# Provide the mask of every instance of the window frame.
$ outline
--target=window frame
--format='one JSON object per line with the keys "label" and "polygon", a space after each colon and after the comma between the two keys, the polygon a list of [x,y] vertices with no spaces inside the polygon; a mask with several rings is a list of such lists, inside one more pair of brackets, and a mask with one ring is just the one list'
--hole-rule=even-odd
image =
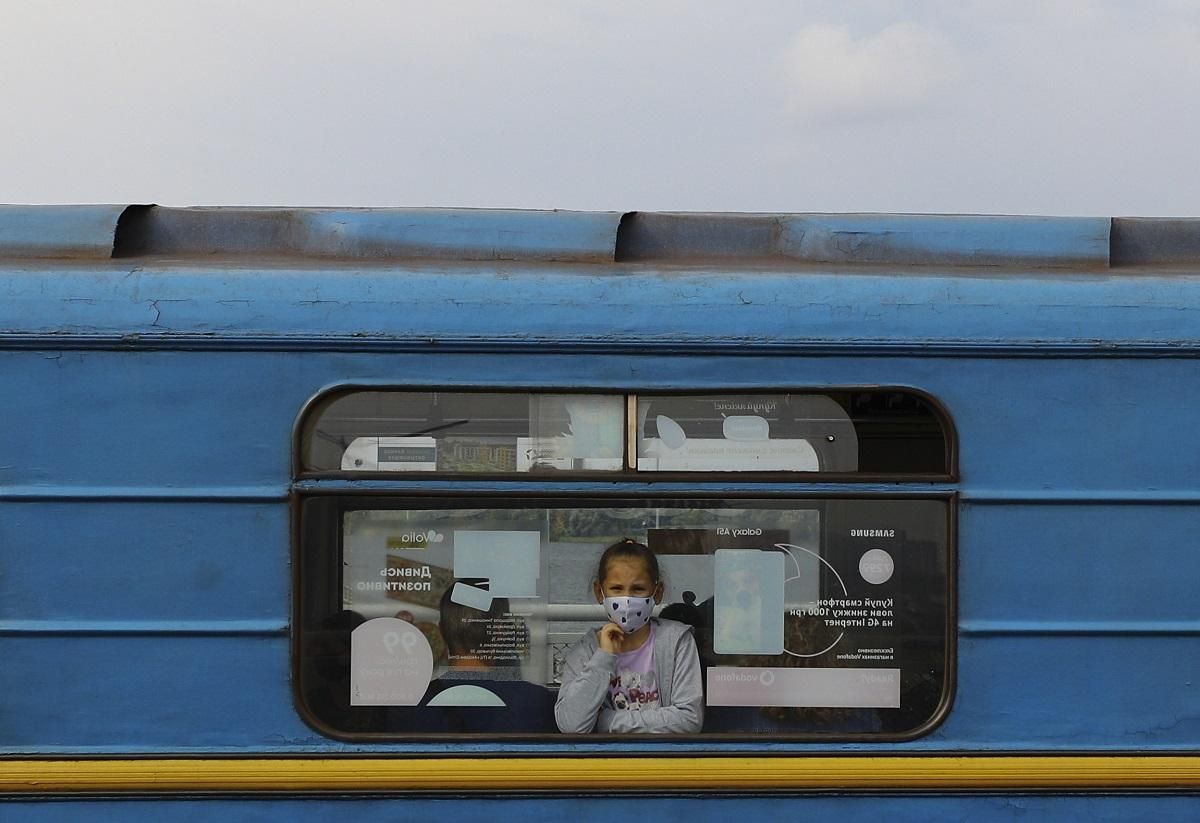
{"label": "window frame", "polygon": [[[629,734],[602,734],[459,732],[354,732],[329,726],[310,710],[301,694],[300,650],[307,595],[301,581],[308,561],[304,554],[301,508],[305,500],[330,499],[338,512],[335,565],[340,570],[332,590],[340,592],[344,581],[340,572],[344,548],[340,518],[346,511],[364,508],[413,510],[400,502],[436,501],[445,504],[436,508],[479,508],[480,503],[508,500],[594,503],[681,500],[765,500],[817,502],[878,500],[893,502],[902,500],[942,502],[945,506],[945,646],[942,658],[943,674],[939,699],[929,717],[916,727],[898,732],[867,732],[859,733],[807,732],[770,734],[770,740],[783,743],[894,743],[911,741],[927,735],[943,723],[954,701],[957,682],[957,491],[911,491],[900,493],[722,491],[715,489],[668,493],[646,491],[639,493],[615,490],[529,491],[466,489],[381,489],[377,487],[348,494],[343,491],[315,491],[300,495],[295,514],[295,535],[292,659],[294,704],[306,723],[327,737],[348,742],[395,743],[447,742],[494,743],[523,742],[577,744],[583,742],[610,743],[629,740]],[[655,736],[655,740],[701,743],[749,742],[765,735],[761,732],[707,732]],[[383,501],[385,505],[372,507],[369,501]]]}
{"label": "window frame", "polygon": [[[371,501],[456,501],[460,508],[478,508],[481,500],[576,500],[598,504],[604,500],[791,500],[817,502],[840,500],[942,500],[946,513],[944,647],[940,698],[928,718],[916,727],[899,732],[771,734],[769,740],[781,743],[901,743],[923,738],[944,723],[957,697],[958,529],[960,491],[948,487],[959,483],[957,431],[946,406],[929,392],[909,386],[862,384],[794,387],[710,387],[681,389],[592,387],[587,388],[532,385],[422,385],[356,382],[333,385],[312,396],[302,407],[293,425],[290,504],[292,543],[292,622],[290,646],[293,703],[302,720],[319,733],[337,741],[374,744],[491,743],[500,751],[507,745],[530,743],[573,746],[585,741],[606,745],[630,739],[628,735],[608,734],[429,732],[348,731],[331,727],[311,712],[301,693],[301,635],[305,612],[305,557],[303,511],[306,500],[332,498],[341,513],[350,508],[372,508]],[[945,471],[936,473],[760,472],[715,471],[675,472],[603,471],[505,474],[465,473],[311,471],[303,469],[305,425],[319,406],[338,396],[356,391],[441,392],[492,394],[544,394],[656,396],[819,394],[826,395],[859,392],[896,392],[913,395],[926,404],[942,430]],[[697,744],[752,743],[762,732],[702,732],[654,737],[654,742]],[[341,591],[342,529],[338,525],[336,542],[337,590]],[[892,489],[860,488],[887,483]],[[631,405],[626,402],[626,430]]]}
{"label": "window frame", "polygon": [[[856,384],[816,387],[734,387],[671,389],[616,387],[595,387],[452,385],[415,385],[348,383],[325,388],[307,401],[297,417],[292,438],[292,476],[294,481],[323,479],[330,480],[467,481],[495,480],[527,483],[584,482],[636,482],[703,483],[710,482],[805,483],[958,483],[958,436],[947,408],[929,392],[909,386]],[[305,464],[305,443],[309,423],[323,405],[355,392],[418,392],[423,393],[576,395],[620,396],[625,398],[624,452],[634,451],[634,468],[627,465],[619,470],[557,471],[553,473],[520,472],[358,471],[306,469]],[[925,403],[940,428],[943,444],[943,472],[714,471],[639,471],[636,467],[637,438],[631,439],[630,411],[639,396],[682,397],[728,393],[732,396],[766,396],[791,394],[836,395],[858,392],[898,393],[912,396]]]}

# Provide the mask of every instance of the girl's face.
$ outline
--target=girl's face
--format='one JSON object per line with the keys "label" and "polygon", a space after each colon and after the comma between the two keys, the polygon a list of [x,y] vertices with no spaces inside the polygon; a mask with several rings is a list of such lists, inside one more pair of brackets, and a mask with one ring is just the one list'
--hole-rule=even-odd
{"label": "girl's face", "polygon": [[625,558],[617,557],[608,562],[604,580],[595,584],[595,595],[597,602],[602,602],[605,597],[654,597],[656,603],[661,603],[663,592],[662,584],[653,581],[645,562],[637,558]]}

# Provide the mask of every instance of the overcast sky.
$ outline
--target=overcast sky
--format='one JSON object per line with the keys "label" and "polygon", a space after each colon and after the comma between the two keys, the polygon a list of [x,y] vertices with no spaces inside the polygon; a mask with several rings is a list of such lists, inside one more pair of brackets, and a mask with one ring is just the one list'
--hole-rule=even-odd
{"label": "overcast sky", "polygon": [[1200,0],[943,2],[788,0],[781,2],[473,2],[178,0],[46,2],[0,0],[0,202],[502,207],[634,210],[965,212],[1094,215],[1200,215]]}

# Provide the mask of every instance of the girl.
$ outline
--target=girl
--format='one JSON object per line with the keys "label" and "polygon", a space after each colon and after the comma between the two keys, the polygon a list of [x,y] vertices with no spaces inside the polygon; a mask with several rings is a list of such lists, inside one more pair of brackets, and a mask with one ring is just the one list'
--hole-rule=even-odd
{"label": "girl", "polygon": [[699,733],[703,718],[703,697],[698,653],[689,625],[651,617],[654,605],[662,601],[663,589],[657,558],[648,547],[629,538],[609,546],[602,554],[593,588],[597,602],[603,604],[610,621],[595,633],[587,633],[566,652],[561,686],[554,709],[559,730],[568,733],[669,733]]}

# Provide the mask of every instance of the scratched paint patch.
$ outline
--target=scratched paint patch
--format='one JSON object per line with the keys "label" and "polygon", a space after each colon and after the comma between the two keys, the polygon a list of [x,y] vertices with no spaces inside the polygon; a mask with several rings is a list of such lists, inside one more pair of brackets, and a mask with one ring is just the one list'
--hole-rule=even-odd
{"label": "scratched paint patch", "polygon": [[408,622],[395,618],[377,618],[365,622],[353,631],[351,638],[351,705],[377,706],[384,705],[417,705],[427,690],[433,671],[433,655],[429,642],[420,630]]}

